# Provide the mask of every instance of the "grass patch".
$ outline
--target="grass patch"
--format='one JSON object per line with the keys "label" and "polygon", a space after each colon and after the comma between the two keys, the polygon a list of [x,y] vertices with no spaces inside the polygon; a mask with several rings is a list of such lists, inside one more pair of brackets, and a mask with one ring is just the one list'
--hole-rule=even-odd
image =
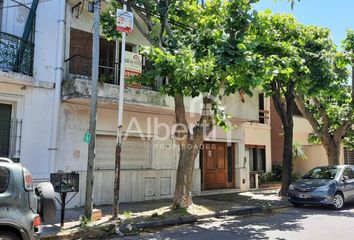
{"label": "grass patch", "polygon": [[132,212],[128,210],[129,211],[125,211],[124,210],[123,215],[126,219],[128,219],[132,217]]}
{"label": "grass patch", "polygon": [[148,211],[131,213],[130,218],[126,218],[125,223],[134,223],[146,221],[156,220],[160,220],[185,216],[192,215],[197,215],[208,214],[214,212],[203,206],[193,204],[189,208],[173,209],[172,210],[171,206],[166,206],[154,209]]}

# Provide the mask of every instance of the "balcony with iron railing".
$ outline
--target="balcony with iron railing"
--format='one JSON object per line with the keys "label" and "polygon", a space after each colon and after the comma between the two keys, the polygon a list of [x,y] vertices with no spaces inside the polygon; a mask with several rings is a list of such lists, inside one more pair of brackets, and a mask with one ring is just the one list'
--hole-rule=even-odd
{"label": "balcony with iron railing", "polygon": [[29,76],[33,76],[33,70],[34,48],[34,44],[19,37],[5,32],[0,32],[0,69],[4,72],[11,72],[20,73]]}
{"label": "balcony with iron railing", "polygon": [[[91,95],[92,58],[76,54],[70,57],[65,60],[65,66],[66,70],[65,74],[65,78],[62,85],[62,99],[65,101],[81,101],[86,100],[87,102]],[[162,83],[163,82],[158,80],[152,85],[143,85],[132,82],[126,78],[124,102],[128,103],[149,105],[171,107],[171,100],[167,100],[168,97],[162,96],[158,91]],[[119,81],[120,69],[115,67],[116,66],[113,60],[101,59],[99,61],[98,94],[98,102],[107,102],[116,103],[118,98]]]}
{"label": "balcony with iron railing", "polygon": [[[68,70],[67,73],[67,80],[84,79],[91,80],[92,66],[92,58],[80,55],[74,55],[65,60],[66,66]],[[98,81],[103,84],[106,83],[106,84],[119,85],[118,77],[119,75],[119,67],[116,72],[115,64],[113,60],[99,59],[99,74]],[[129,87],[142,89],[153,90],[157,91],[159,87],[157,83],[153,85],[146,85],[134,84],[129,82],[125,84]]]}

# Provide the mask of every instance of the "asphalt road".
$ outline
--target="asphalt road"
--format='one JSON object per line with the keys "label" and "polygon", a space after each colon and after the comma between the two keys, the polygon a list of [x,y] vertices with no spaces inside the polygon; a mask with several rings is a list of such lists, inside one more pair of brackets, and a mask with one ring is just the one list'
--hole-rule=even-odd
{"label": "asphalt road", "polygon": [[244,217],[240,218],[230,217],[222,219],[210,219],[191,225],[185,225],[168,228],[152,233],[145,233],[135,236],[124,237],[123,239],[129,240],[138,239],[157,240],[164,239],[168,240],[181,239],[185,240],[192,239],[214,240],[229,239],[245,240],[254,239],[272,239],[281,240],[285,239],[304,240],[308,239],[337,240],[354,239],[354,204],[350,204],[344,210],[338,211],[320,207],[314,208],[307,207],[303,208],[291,208],[272,214],[268,215]]}

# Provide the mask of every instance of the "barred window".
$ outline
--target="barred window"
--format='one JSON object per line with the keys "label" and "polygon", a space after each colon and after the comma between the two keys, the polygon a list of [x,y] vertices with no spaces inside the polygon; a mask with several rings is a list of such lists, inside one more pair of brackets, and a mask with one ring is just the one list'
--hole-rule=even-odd
{"label": "barred window", "polygon": [[354,150],[350,150],[349,148],[345,147],[344,150],[344,162],[345,164],[354,165]]}

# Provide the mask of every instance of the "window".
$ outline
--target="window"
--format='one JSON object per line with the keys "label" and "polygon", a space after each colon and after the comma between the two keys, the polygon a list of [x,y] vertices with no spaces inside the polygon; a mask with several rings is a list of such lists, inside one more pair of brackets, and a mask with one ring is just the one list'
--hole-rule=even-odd
{"label": "window", "polygon": [[233,150],[233,146],[231,145],[232,146],[227,146],[227,158],[228,172],[227,174],[228,182],[231,183],[233,182],[234,169],[233,160],[233,154],[234,156]]}
{"label": "window", "polygon": [[350,150],[349,148],[345,147],[344,150],[344,162],[345,164],[354,165],[354,150]]}
{"label": "window", "polygon": [[264,109],[265,111],[264,100],[264,93],[260,93],[259,96],[259,122],[261,123],[265,123],[265,114]]}
{"label": "window", "polygon": [[304,176],[303,179],[334,179],[338,173],[340,169],[337,167],[319,167],[313,169]]}
{"label": "window", "polygon": [[10,174],[7,168],[3,167],[0,167],[0,193],[4,193],[7,189],[9,181],[10,175]]}
{"label": "window", "polygon": [[[92,33],[87,32],[74,28],[70,28],[70,57],[65,61],[69,61],[69,73],[78,78],[90,78],[92,69]],[[118,84],[118,79],[115,79],[115,57],[116,41],[109,41],[101,37],[100,42],[99,65],[99,81],[112,84]],[[129,52],[134,52],[136,49],[136,45],[126,43],[125,49]],[[119,57],[118,62],[120,68],[121,49],[122,47],[120,42],[119,47]],[[119,75],[119,68],[118,73],[117,78]],[[81,44],[84,42],[86,44]]]}
{"label": "window", "polygon": [[265,150],[265,146],[257,145],[248,145],[250,146],[246,146],[248,153],[249,157],[249,161],[250,171],[261,171],[265,172],[266,171],[266,167]]}
{"label": "window", "polygon": [[354,173],[352,169],[350,168],[346,168],[344,171],[343,176],[349,177],[347,178],[349,179],[353,179],[354,177]]}

